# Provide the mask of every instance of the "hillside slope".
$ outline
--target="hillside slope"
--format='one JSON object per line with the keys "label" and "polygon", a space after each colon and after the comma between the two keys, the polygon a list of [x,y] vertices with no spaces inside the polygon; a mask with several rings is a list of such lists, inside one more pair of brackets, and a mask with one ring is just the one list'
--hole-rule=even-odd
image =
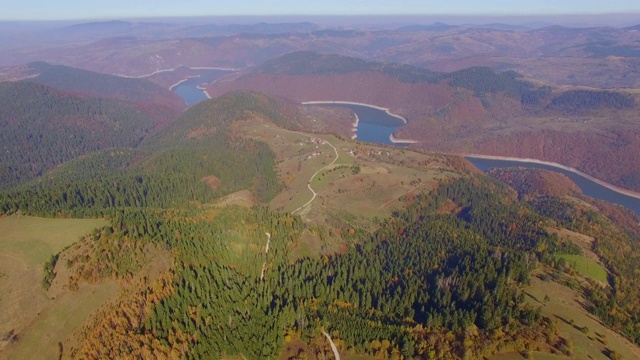
{"label": "hillside slope", "polygon": [[23,82],[7,83],[0,83],[0,126],[3,130],[0,134],[0,142],[3,154],[0,172],[0,188],[7,188],[41,175],[50,169],[69,160],[85,155],[97,150],[116,147],[130,147],[138,145],[151,130],[159,123],[136,105],[115,99],[83,98],[37,84]]}
{"label": "hillside slope", "polygon": [[162,123],[167,123],[179,115],[186,107],[184,103],[180,97],[167,89],[159,86],[146,79],[129,78],[99,73],[60,65],[52,65],[45,62],[35,62],[27,64],[27,70],[30,76],[26,81],[37,83],[85,97],[95,97],[112,98],[142,105],[148,113],[152,114],[160,119]]}
{"label": "hillside slope", "polygon": [[[569,184],[560,188],[546,186],[556,178],[513,174],[521,189],[533,188],[524,184],[533,178],[536,190],[522,201],[516,191],[473,169],[463,158],[356,144],[327,135],[307,134],[282,128],[295,128],[303,114],[295,104],[259,93],[240,91],[200,103],[135,148],[115,148],[94,152],[61,165],[40,178],[0,193],[2,216],[21,214],[56,216],[106,217],[109,222],[57,253],[43,252],[43,285],[47,292],[30,289],[33,293],[69,300],[41,313],[38,325],[88,298],[87,294],[108,290],[102,301],[74,315],[75,329],[56,336],[54,343],[39,334],[40,327],[21,327],[4,335],[8,357],[27,348],[33,353],[74,358],[127,357],[156,358],[326,358],[332,349],[323,334],[327,333],[342,356],[466,359],[490,358],[497,354],[516,355],[560,354],[581,357],[586,346],[596,359],[640,353],[615,330],[640,343],[635,320],[638,316],[635,268],[638,243],[637,218],[628,213],[611,212],[611,221],[599,207],[576,200]],[[338,208],[341,224],[326,218],[275,210],[295,198],[297,191],[318,190],[318,199],[308,206],[320,212]],[[214,199],[241,189],[255,193],[262,206],[224,205]],[[581,274],[564,259],[578,259],[601,270],[598,274]],[[352,192],[369,191],[369,206],[348,204]],[[563,300],[538,299],[529,294],[550,288]],[[376,187],[398,187],[400,192],[376,195]],[[368,212],[371,226],[361,227],[355,219]],[[384,207],[396,203],[391,211],[370,212],[372,203]],[[560,301],[569,305],[570,311],[552,313]],[[282,184],[279,180],[302,174],[301,181]],[[575,240],[598,239],[587,245]]]}
{"label": "hillside slope", "polygon": [[[284,125],[285,118],[279,110],[278,101],[255,93],[234,93],[222,98],[203,102],[189,109],[169,126],[149,136],[143,144],[109,144],[110,149],[92,153],[64,164],[36,179],[0,193],[2,211],[6,213],[20,212],[51,216],[63,213],[76,216],[109,214],[114,208],[133,207],[173,208],[208,202],[215,198],[236,191],[246,189],[254,193],[258,201],[269,201],[280,189],[281,185],[275,172],[274,154],[265,143],[241,137],[234,131],[233,122],[258,116]],[[220,181],[214,188],[205,180],[214,176]],[[33,198],[42,198],[36,203]]]}
{"label": "hillside slope", "polygon": [[[215,97],[234,89],[252,89],[291,98],[298,101],[335,100],[360,102],[386,107],[408,119],[408,124],[397,131],[397,137],[419,140],[422,148],[433,151],[526,157],[556,162],[579,169],[599,178],[630,189],[640,190],[640,158],[625,155],[640,152],[639,129],[637,122],[637,102],[632,92],[605,90],[576,90],[536,86],[514,72],[498,73],[488,68],[476,67],[449,73],[439,73],[409,66],[367,62],[347,57],[299,52],[274,59],[237,78],[207,86],[208,93]],[[591,143],[602,144],[597,147],[586,145]]]}

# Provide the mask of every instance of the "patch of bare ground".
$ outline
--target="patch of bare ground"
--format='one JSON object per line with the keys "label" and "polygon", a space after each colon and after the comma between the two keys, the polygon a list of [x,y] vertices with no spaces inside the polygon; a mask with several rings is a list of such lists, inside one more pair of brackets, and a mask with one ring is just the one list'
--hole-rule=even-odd
{"label": "patch of bare ground", "polygon": [[210,188],[214,191],[217,189],[221,182],[216,176],[212,175],[208,176],[207,176],[201,179],[201,181],[205,182],[206,184],[210,186]]}
{"label": "patch of bare ground", "polygon": [[455,203],[449,199],[448,199],[446,200],[445,200],[437,211],[440,214],[456,214],[460,212],[460,207]]}
{"label": "patch of bare ground", "polygon": [[316,360],[317,358],[313,350],[306,344],[297,337],[293,337],[290,333],[285,338],[285,345],[279,357],[280,360],[299,359],[303,359]]}
{"label": "patch of bare ground", "polygon": [[257,204],[257,201],[254,195],[248,190],[241,190],[220,198],[214,202],[213,206],[219,207],[224,206],[229,206],[234,205],[247,207],[251,207]]}

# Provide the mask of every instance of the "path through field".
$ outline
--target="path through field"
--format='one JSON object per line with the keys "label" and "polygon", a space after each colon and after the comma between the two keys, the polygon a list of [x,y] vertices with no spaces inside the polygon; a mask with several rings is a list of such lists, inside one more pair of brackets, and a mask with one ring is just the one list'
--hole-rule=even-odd
{"label": "path through field", "polygon": [[260,280],[263,280],[264,278],[264,272],[265,274],[267,260],[266,257],[268,254],[270,244],[271,234],[266,232],[265,233],[267,236],[267,241],[265,249],[265,260],[262,267],[261,273]]}
{"label": "path through field", "polygon": [[340,360],[340,355],[336,346],[329,335],[324,331],[322,331],[323,335],[327,338],[330,343],[330,345],[334,354],[336,360]]}
{"label": "path through field", "polygon": [[332,147],[334,151],[336,156],[334,160],[329,164],[323,167],[314,173],[309,180],[307,185],[309,190],[311,191],[313,196],[312,197],[309,201],[292,212],[292,214],[294,214],[299,211],[303,209],[312,203],[315,199],[317,195],[317,193],[312,189],[311,184],[311,183],[315,176],[325,169],[335,164],[339,157],[336,147],[328,141],[327,140],[323,140],[323,144],[326,144]]}

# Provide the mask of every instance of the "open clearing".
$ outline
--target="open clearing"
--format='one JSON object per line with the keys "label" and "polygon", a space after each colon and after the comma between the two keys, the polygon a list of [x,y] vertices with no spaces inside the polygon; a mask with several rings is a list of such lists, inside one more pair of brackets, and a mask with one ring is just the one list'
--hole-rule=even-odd
{"label": "open clearing", "polygon": [[607,271],[597,262],[583,255],[556,255],[556,258],[562,258],[577,271],[581,274],[592,278],[606,284],[607,282]]}
{"label": "open clearing", "polygon": [[78,240],[80,236],[84,235],[94,229],[109,224],[105,219],[54,219],[15,215],[0,218],[0,254],[14,257],[22,261],[29,268],[42,265],[53,254],[57,253],[67,246]]}
{"label": "open clearing", "polygon": [[[277,165],[280,180],[286,185],[285,189],[269,203],[272,208],[290,212],[296,211],[305,221],[326,225],[333,231],[343,231],[351,227],[371,228],[374,219],[388,217],[396,209],[402,206],[401,198],[433,189],[439,180],[458,176],[458,172],[449,166],[447,156],[412,152],[403,148],[379,146],[343,140],[332,135],[320,134],[309,134],[281,129],[271,123],[256,120],[246,122],[242,127],[245,133],[267,143],[278,154]],[[307,207],[306,205],[314,196],[308,186],[312,187],[317,196]]]}
{"label": "open clearing", "polygon": [[75,332],[79,330],[88,318],[105,303],[117,295],[119,286],[113,281],[108,281],[93,285],[83,285],[77,292],[66,292],[38,315],[34,322],[25,330],[23,336],[11,350],[11,359],[57,359],[59,351],[58,344],[64,341]]}
{"label": "open clearing", "polygon": [[[585,301],[578,292],[553,281],[544,281],[532,275],[531,285],[525,288],[526,298],[529,303],[535,307],[542,307],[542,315],[556,320],[558,332],[562,336],[571,340],[573,344],[574,359],[609,359],[605,354],[606,348],[614,350],[626,359],[640,359],[640,348],[618,334],[601,324],[600,320],[586,311],[584,307]],[[549,300],[545,302],[545,295],[549,295]],[[539,357],[536,353],[535,358],[544,358]],[[586,327],[586,332],[582,331]]]}
{"label": "open clearing", "polygon": [[[84,310],[92,306],[91,293],[74,296],[77,305],[69,304],[70,299],[50,299],[42,286],[43,272],[43,264],[54,254],[77,241],[81,237],[97,227],[102,227],[108,223],[102,219],[79,220],[75,219],[49,219],[15,215],[0,218],[0,309],[0,340],[0,359],[8,356],[8,351],[20,348],[23,340],[30,337],[44,342],[30,341],[29,347],[41,348],[46,339],[38,334],[39,326],[33,324],[55,320],[60,315],[53,308],[61,308],[77,309],[78,313],[70,312],[68,321],[73,323],[75,317],[79,317]],[[40,356],[21,356],[16,355],[11,358],[43,358]],[[11,349],[7,349],[8,344],[16,342]],[[64,302],[63,308],[55,306]],[[51,355],[57,355],[56,351]]]}
{"label": "open clearing", "polygon": [[241,190],[222,197],[218,199],[213,202],[212,206],[217,207],[231,206],[234,205],[246,207],[250,207],[255,206],[257,202],[254,196],[250,191],[246,190]]}

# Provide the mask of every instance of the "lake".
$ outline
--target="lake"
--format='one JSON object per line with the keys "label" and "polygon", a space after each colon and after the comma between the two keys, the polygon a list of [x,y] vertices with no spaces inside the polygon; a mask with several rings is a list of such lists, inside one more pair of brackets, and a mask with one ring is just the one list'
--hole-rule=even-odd
{"label": "lake", "polygon": [[381,109],[364,105],[341,103],[325,102],[316,104],[324,106],[348,108],[356,114],[359,120],[356,132],[358,142],[359,141],[398,146],[405,146],[408,144],[398,143],[393,143],[390,139],[390,135],[394,133],[399,128],[404,125],[404,121],[400,118],[392,115]]}
{"label": "lake", "polygon": [[177,85],[171,88],[171,90],[182,98],[189,107],[203,100],[207,99],[207,97],[203,90],[196,88],[204,83],[210,83],[218,79],[223,76],[228,74],[233,71],[227,70],[210,69],[208,70],[198,70],[199,76],[197,77],[189,78]]}
{"label": "lake", "polygon": [[[577,184],[585,195],[612,203],[624,206],[640,215],[640,199],[620,193],[596,183],[580,175],[567,170],[550,165],[533,163],[523,161],[486,159],[466,157],[473,165],[484,171],[494,168],[521,167],[546,169],[564,174]],[[398,146],[406,146],[407,144],[392,143],[390,136],[405,123],[398,117],[389,114],[381,109],[364,105],[327,102],[318,105],[348,108],[358,116],[357,139],[359,141]],[[230,72],[223,70],[202,70],[200,77],[188,79],[171,89],[185,100],[188,106],[192,105],[207,98],[203,91],[196,87],[202,84],[212,82]]]}
{"label": "lake", "polygon": [[[612,203],[624,206],[640,215],[640,199],[635,198],[615,191],[573,172],[551,165],[512,160],[500,160],[466,157],[472,164],[483,171],[487,171],[491,168],[521,167],[528,168],[537,168],[549,170],[564,174],[572,180],[582,191],[585,195]],[[399,146],[407,145],[390,142],[390,136],[405,123],[402,120],[389,114],[383,110],[365,105],[328,103],[321,106],[336,106],[348,108],[354,112],[359,118],[357,133],[357,140],[359,141]]]}
{"label": "lake", "polygon": [[522,161],[508,160],[485,159],[470,157],[465,158],[482,171],[487,171],[491,168],[498,168],[517,167],[543,169],[549,170],[566,175],[581,189],[584,194],[591,197],[620,205],[632,210],[636,213],[640,215],[640,199],[635,198],[615,191],[596,183],[591,180],[573,172],[560,168],[551,165],[534,163]]}

